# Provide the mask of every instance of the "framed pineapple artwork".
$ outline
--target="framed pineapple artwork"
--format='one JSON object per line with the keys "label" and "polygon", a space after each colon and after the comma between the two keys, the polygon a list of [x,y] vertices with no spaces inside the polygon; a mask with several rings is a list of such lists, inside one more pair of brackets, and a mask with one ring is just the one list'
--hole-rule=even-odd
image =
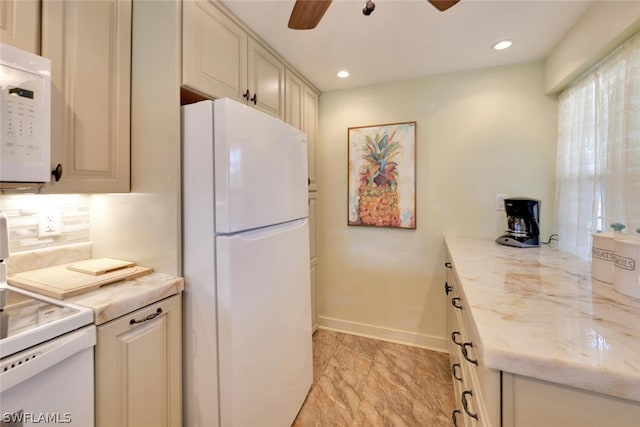
{"label": "framed pineapple artwork", "polygon": [[348,128],[348,225],[416,229],[415,184],[416,140],[416,121],[389,124]]}

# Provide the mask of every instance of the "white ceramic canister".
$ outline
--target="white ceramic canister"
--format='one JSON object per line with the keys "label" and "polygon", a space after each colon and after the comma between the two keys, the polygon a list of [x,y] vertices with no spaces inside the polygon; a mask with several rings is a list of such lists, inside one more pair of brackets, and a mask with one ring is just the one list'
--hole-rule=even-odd
{"label": "white ceramic canister", "polygon": [[609,232],[604,233],[594,233],[592,236],[592,250],[591,271],[591,275],[594,279],[608,283],[614,283],[614,263],[615,241],[615,236],[622,236],[622,233]]}
{"label": "white ceramic canister", "polygon": [[625,236],[627,237],[615,239],[614,284],[614,289],[623,294],[637,298],[640,298],[640,237],[634,236]]}

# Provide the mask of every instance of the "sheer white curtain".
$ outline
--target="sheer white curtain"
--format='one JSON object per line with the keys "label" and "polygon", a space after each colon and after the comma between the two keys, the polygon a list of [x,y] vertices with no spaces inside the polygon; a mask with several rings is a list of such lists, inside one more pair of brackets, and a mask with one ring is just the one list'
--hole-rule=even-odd
{"label": "sheer white curtain", "polygon": [[627,225],[625,231],[635,233],[635,229],[640,227],[640,34],[625,43],[592,71],[559,96],[558,145],[555,214],[556,229],[559,236],[559,247],[586,259],[590,258],[591,233],[597,231],[608,231],[611,223],[618,222]]}

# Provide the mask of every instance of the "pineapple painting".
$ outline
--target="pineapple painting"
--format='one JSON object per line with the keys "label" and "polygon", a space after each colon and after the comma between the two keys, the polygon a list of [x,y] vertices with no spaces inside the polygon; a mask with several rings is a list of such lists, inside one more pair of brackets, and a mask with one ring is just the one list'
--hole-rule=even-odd
{"label": "pineapple painting", "polygon": [[377,126],[349,128],[349,212],[348,225],[354,225],[405,228],[415,228],[415,122]]}

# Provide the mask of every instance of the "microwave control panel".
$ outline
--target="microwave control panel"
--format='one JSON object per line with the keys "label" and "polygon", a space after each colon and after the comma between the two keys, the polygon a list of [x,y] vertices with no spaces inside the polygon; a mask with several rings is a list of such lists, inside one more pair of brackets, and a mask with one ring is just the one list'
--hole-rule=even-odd
{"label": "microwave control panel", "polygon": [[42,107],[38,102],[41,95],[41,76],[8,67],[2,65],[2,75],[13,75],[14,84],[3,84],[0,96],[1,107],[2,133],[1,158],[6,161],[28,164],[37,164],[42,162],[43,140],[42,117]]}
{"label": "microwave control panel", "polygon": [[0,182],[46,182],[50,179],[50,62],[44,58],[13,48],[9,50],[7,45],[2,45],[2,60],[0,64]]}

